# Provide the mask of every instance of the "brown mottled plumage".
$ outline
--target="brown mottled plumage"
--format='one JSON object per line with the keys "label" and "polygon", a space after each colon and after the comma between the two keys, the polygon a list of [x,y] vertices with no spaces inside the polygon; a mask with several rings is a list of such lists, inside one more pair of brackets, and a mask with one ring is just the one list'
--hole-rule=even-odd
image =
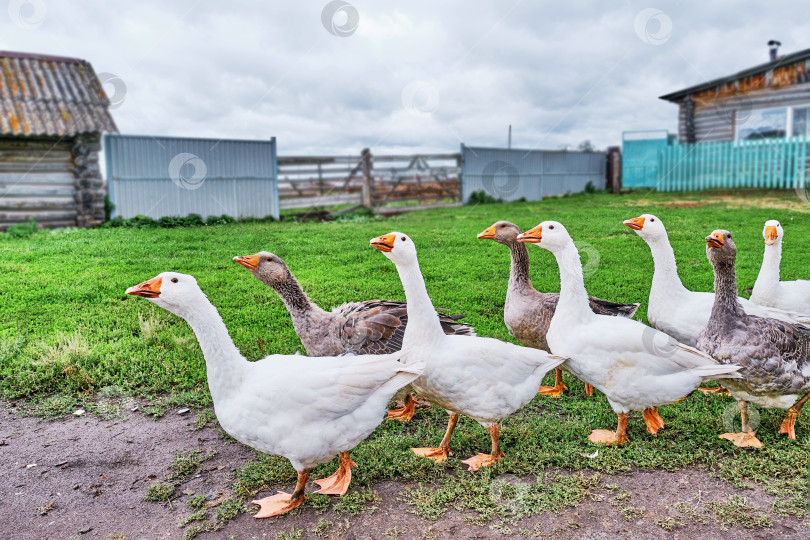
{"label": "brown mottled plumage", "polygon": [[[707,326],[698,337],[697,348],[709,354],[721,363],[740,365],[742,378],[724,381],[724,385],[739,402],[743,418],[743,433],[724,436],[739,445],[759,446],[747,422],[745,402],[752,402],[767,408],[790,409],[779,431],[795,438],[793,424],[802,406],[810,394],[810,328],[800,324],[746,314],[737,298],[737,285],[735,269],[736,248],[730,232],[716,229],[707,239],[707,255],[714,268],[715,278],[715,298],[711,315]],[[806,394],[802,400],[794,404],[796,397]],[[742,438],[747,431],[751,435]]]}
{"label": "brown mottled plumage", "polygon": [[[373,300],[343,304],[328,312],[322,309],[309,299],[283,260],[274,254],[262,251],[251,257],[235,257],[236,261],[248,268],[254,276],[277,292],[290,313],[294,328],[309,356],[329,356],[347,353],[360,354],[386,354],[400,350],[407,321],[406,303],[401,301]],[[474,335],[474,328],[456,321],[464,315],[437,314],[445,334]]]}

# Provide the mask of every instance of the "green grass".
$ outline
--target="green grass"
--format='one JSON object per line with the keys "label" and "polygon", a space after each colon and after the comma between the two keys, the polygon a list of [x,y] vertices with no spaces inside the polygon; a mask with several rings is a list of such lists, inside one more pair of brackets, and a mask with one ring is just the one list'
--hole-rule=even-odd
{"label": "green grass", "polygon": [[[509,270],[508,249],[493,242],[477,240],[475,235],[498,219],[512,220],[525,230],[548,218],[563,222],[575,240],[590,244],[599,256],[598,270],[585,280],[590,294],[615,301],[643,303],[637,318],[644,319],[653,266],[647,245],[620,222],[643,213],[656,213],[667,226],[685,286],[697,290],[712,290],[713,280],[703,238],[717,227],[733,231],[738,248],[738,274],[741,290],[753,285],[763,256],[761,230],[766,219],[780,219],[786,232],[782,269],[783,279],[808,278],[806,240],[810,235],[810,208],[792,192],[739,191],[683,194],[640,192],[627,195],[590,194],[530,203],[490,204],[412,213],[384,219],[358,219],[327,223],[276,222],[219,225],[169,229],[105,229],[36,232],[27,237],[0,236],[0,398],[22,399],[45,415],[67,414],[96,400],[104,388],[142,401],[142,411],[159,416],[172,406],[210,406],[204,360],[187,323],[141,298],[124,295],[124,289],[168,270],[193,274],[222,316],[236,345],[250,361],[271,353],[292,353],[302,348],[279,297],[230,258],[267,249],[283,257],[313,300],[326,309],[346,301],[376,298],[404,299],[395,267],[367,242],[371,238],[394,230],[408,233],[417,244],[422,272],[435,305],[465,315],[480,335],[512,341],[503,323],[503,304]],[[616,419],[603,395],[585,397],[582,383],[568,379],[570,394],[557,400],[539,397],[501,425],[504,459],[493,469],[470,475],[461,469],[460,460],[489,447],[488,433],[471,420],[460,421],[452,442],[454,455],[441,467],[411,455],[409,447],[438,444],[447,416],[437,409],[419,411],[411,423],[385,422],[353,452],[355,490],[384,479],[397,479],[433,487],[432,501],[415,507],[440,514],[453,505],[487,509],[485,504],[453,496],[453,482],[487,494],[498,475],[542,475],[547,469],[590,470],[611,473],[634,467],[672,469],[695,467],[709,469],[742,489],[755,482],[779,498],[774,510],[795,517],[808,510],[810,422],[806,413],[796,423],[797,441],[776,434],[783,412],[761,410],[762,424],[757,435],[766,447],[760,452],[740,451],[716,436],[723,432],[722,413],[733,401],[726,397],[695,395],[659,410],[667,425],[656,438],[646,433],[640,415],[631,415],[628,446],[600,449],[597,457],[589,458],[596,448],[585,439],[592,428],[614,428]],[[283,458],[262,456],[236,472],[233,489],[240,501],[266,488],[295,482],[294,470]],[[552,254],[530,245],[532,282],[539,290],[559,290],[559,274]],[[314,478],[328,476],[338,466],[337,459],[314,470]],[[372,506],[366,491],[356,502]],[[197,423],[204,426],[209,417],[202,412]],[[553,495],[531,492],[539,500]]]}

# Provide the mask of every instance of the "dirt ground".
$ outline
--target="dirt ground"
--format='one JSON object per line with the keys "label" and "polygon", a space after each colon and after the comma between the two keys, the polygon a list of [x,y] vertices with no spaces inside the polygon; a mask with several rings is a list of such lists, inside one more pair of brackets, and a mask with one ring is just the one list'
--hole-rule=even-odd
{"label": "dirt ground", "polygon": [[[24,416],[7,404],[0,402],[0,538],[4,540],[51,539],[182,539],[191,525],[178,525],[190,512],[182,492],[173,504],[144,501],[148,486],[168,475],[176,451],[201,450],[218,454],[202,464],[202,470],[179,487],[183,492],[207,495],[208,500],[228,497],[231,472],[253,459],[253,452],[240,444],[225,444],[215,423],[194,431],[194,413],[180,414],[173,410],[157,421],[136,412],[125,419],[105,420],[86,415],[52,422]],[[757,538],[810,539],[810,521],[775,517],[771,528],[745,529],[736,524],[724,532],[716,521],[704,524],[679,514],[671,506],[680,501],[696,507],[738,492],[733,487],[703,471],[686,470],[673,473],[640,470],[620,475],[602,475],[602,484],[617,484],[615,491],[594,497],[576,507],[526,518],[506,530],[472,524],[461,512],[451,511],[438,521],[426,521],[409,512],[410,507],[396,499],[407,484],[387,482],[372,486],[379,497],[376,509],[352,516],[329,510],[321,514],[311,507],[275,518],[256,520],[247,512],[228,522],[222,530],[200,534],[200,539],[355,538],[517,538],[531,530],[531,537],[593,539],[638,538],[642,539]],[[768,510],[774,499],[760,490],[740,491],[749,504]],[[669,532],[660,523],[670,517],[680,521]],[[631,495],[620,505],[612,494],[627,490]],[[647,509],[626,519],[627,507]]]}

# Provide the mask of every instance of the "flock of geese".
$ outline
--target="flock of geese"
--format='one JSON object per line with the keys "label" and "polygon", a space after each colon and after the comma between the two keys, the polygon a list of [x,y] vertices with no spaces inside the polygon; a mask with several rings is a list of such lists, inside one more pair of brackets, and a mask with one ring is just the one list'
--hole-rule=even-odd
{"label": "flock of geese", "polygon": [[[128,290],[185,319],[195,333],[205,358],[209,387],[218,421],[227,433],[254,449],[288,458],[298,473],[296,488],[253,502],[261,506],[255,517],[277,516],[302,504],[310,468],[339,456],[338,471],[318,481],[319,493],[343,495],[348,489],[354,464],[348,452],[378,427],[392,398],[405,397],[404,405],[388,412],[388,418],[405,421],[413,416],[416,403],[407,391],[414,389],[420,398],[449,411],[447,431],[437,447],[412,449],[418,455],[441,463],[450,453],[450,441],[460,413],[474,419],[490,432],[491,449],[463,461],[471,471],[495,464],[503,455],[499,443],[498,422],[527,404],[539,392],[558,397],[565,388],[559,370],[564,369],[605,395],[617,416],[616,430],[593,430],[588,439],[595,443],[620,444],[628,442],[626,427],[630,411],[641,411],[648,431],[653,435],[665,425],[656,407],[679,401],[708,380],[717,380],[739,402],[743,431],[720,435],[738,446],[761,446],[748,422],[746,403],[789,410],[779,431],[795,439],[794,424],[802,406],[810,397],[810,329],[801,323],[810,323],[810,281],[781,282],[779,276],[783,230],[777,221],[768,221],[764,227],[765,255],[750,301],[738,296],[735,272],[736,247],[730,232],[718,229],[704,239],[715,276],[715,293],[690,291],[682,285],[664,224],[649,213],[623,222],[649,244],[655,264],[647,314],[651,327],[632,319],[640,304],[620,304],[587,296],[579,253],[564,225],[548,220],[521,234],[514,223],[498,221],[477,236],[509,247],[511,267],[504,309],[505,325],[522,346],[476,335],[471,327],[434,308],[419,267],[414,241],[397,231],[369,241],[396,265],[407,302],[380,300],[350,303],[326,312],[309,299],[280,257],[268,252],[233,258],[281,296],[308,356],[274,354],[254,363],[246,360],[233,343],[218,312],[191,276],[167,271]],[[527,242],[551,251],[559,263],[561,293],[541,293],[530,284]],[[556,367],[555,386],[540,386],[544,375]]]}

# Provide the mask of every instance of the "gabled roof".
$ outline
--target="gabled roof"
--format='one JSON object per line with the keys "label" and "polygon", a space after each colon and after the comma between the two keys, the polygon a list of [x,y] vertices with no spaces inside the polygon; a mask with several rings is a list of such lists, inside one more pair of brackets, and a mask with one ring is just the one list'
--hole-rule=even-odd
{"label": "gabled roof", "polygon": [[[810,48],[798,52],[783,56],[774,61],[758,65],[729,76],[716,79],[665,95],[659,97],[661,99],[676,102],[683,100],[686,96],[702,93],[730,85],[743,86],[737,90],[743,91],[758,89],[769,86],[783,86],[787,84],[797,84],[810,82]],[[776,72],[785,72],[771,79],[779,84],[768,84],[766,74],[773,71],[776,75]],[[759,80],[757,84],[748,85],[740,83],[752,78]]]}
{"label": "gabled roof", "polygon": [[90,63],[81,59],[0,51],[0,135],[55,136],[70,136],[82,133],[106,132],[117,132],[116,125],[108,110],[110,103]]}

